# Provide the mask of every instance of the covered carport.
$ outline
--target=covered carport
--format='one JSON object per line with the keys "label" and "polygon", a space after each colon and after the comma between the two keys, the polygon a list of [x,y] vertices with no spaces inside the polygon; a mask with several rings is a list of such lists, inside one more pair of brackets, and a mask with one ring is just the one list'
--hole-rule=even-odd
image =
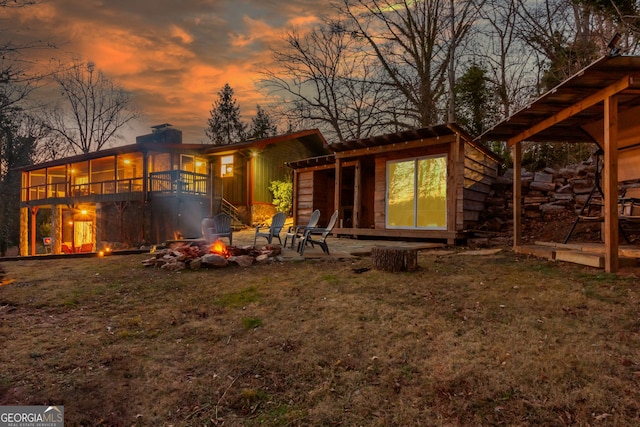
{"label": "covered carport", "polygon": [[617,272],[619,265],[619,239],[618,196],[619,182],[640,178],[640,56],[607,56],[599,59],[561,84],[480,136],[481,141],[505,141],[512,150],[514,172],[513,205],[514,216],[513,239],[514,250],[518,251],[522,246],[522,210],[521,183],[522,141],[566,143],[593,142],[604,151],[601,189],[604,194],[603,236],[604,246],[604,267],[607,272]]}

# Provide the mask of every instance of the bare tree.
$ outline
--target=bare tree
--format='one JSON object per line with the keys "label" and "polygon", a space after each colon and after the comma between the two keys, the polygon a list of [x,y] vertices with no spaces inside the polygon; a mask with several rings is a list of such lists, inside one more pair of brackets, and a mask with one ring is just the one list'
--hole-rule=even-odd
{"label": "bare tree", "polygon": [[525,0],[517,0],[521,3],[518,12],[520,16],[519,35],[538,56],[537,68],[543,70],[540,83],[540,90],[544,91],[550,89],[582,69],[604,53],[607,36],[595,32],[594,20],[602,17],[592,15],[592,11],[570,0],[542,0],[533,3]]}
{"label": "bare tree", "polygon": [[[640,33],[640,5],[637,0],[573,0],[574,3],[583,7],[583,10],[591,12],[591,15],[598,17],[596,30],[608,36],[612,35],[614,31],[624,35],[619,41],[625,44],[617,47],[629,53],[633,53],[638,45],[638,36]],[[606,45],[608,39],[603,41]]]}
{"label": "bare tree", "polygon": [[456,47],[462,42],[472,25],[482,1],[419,0],[399,2],[391,0],[341,0],[340,9],[344,15],[348,17],[355,28],[356,34],[364,39],[386,75],[385,85],[400,94],[407,105],[398,126],[411,127],[416,125],[427,126],[441,121],[449,104],[446,99],[454,82],[449,73],[455,72],[455,57]]}
{"label": "bare tree", "polygon": [[279,100],[281,116],[289,123],[307,123],[320,128],[329,139],[343,140],[363,137],[382,127],[383,117],[378,113],[389,104],[389,98],[378,82],[379,77],[374,75],[376,69],[367,56],[361,53],[362,40],[357,37],[340,21],[328,21],[304,34],[293,29],[286,34],[284,48],[272,51],[276,68],[263,71],[262,85],[271,95]]}
{"label": "bare tree", "polygon": [[61,101],[47,114],[47,123],[54,136],[60,137],[75,153],[86,153],[99,150],[114,140],[120,138],[119,133],[126,124],[140,116],[138,109],[133,105],[131,95],[118,85],[109,79],[101,72],[95,69],[95,64],[91,62],[85,64],[75,64],[70,68],[58,73],[54,74],[54,79],[61,89]]}

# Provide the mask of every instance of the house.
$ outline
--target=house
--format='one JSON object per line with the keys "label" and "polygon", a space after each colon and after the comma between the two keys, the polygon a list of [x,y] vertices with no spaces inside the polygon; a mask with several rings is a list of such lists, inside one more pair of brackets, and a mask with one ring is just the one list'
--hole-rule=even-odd
{"label": "house", "polygon": [[154,126],[151,134],[139,136],[133,144],[70,157],[21,168],[22,178],[20,232],[20,252],[22,256],[35,255],[39,238],[51,237],[52,254],[135,247],[145,243],[159,243],[179,237],[201,237],[201,219],[225,210],[232,212],[241,223],[250,224],[275,212],[268,189],[270,181],[287,179],[288,173],[285,162],[324,153],[326,143],[318,130],[308,130],[226,146],[214,146],[210,144],[183,144],[182,132],[167,124]]}
{"label": "house", "polygon": [[486,197],[498,173],[499,163],[498,157],[473,139],[463,130],[454,124],[449,124],[330,144],[331,154],[287,163],[294,171],[294,222],[301,224],[306,223],[314,209],[321,209],[320,224],[326,223],[335,210],[339,210],[339,222],[333,233],[338,235],[445,240],[450,243],[466,238],[468,230],[477,224]]}
{"label": "house", "polygon": [[225,206],[228,202],[245,224],[259,224],[268,221],[275,212],[272,202],[273,196],[269,190],[270,183],[274,181],[290,181],[291,170],[286,166],[287,162],[327,153],[327,144],[319,130],[308,130],[299,132],[255,140],[224,146],[208,146],[203,152],[210,161],[213,169],[212,174],[214,178],[213,205],[211,209],[215,212],[225,210]]}
{"label": "house", "polygon": [[638,119],[640,112],[640,56],[620,56],[615,54],[601,58],[543,95],[527,106],[480,136],[479,141],[506,141],[512,149],[514,168],[513,204],[514,208],[514,250],[525,253],[528,249],[523,244],[521,232],[522,216],[521,179],[522,141],[563,143],[592,142],[602,150],[604,162],[601,187],[604,194],[603,238],[604,242],[604,269],[609,272],[617,272],[619,265],[619,222],[621,218],[618,209],[619,185],[636,182],[640,179],[640,125]]}

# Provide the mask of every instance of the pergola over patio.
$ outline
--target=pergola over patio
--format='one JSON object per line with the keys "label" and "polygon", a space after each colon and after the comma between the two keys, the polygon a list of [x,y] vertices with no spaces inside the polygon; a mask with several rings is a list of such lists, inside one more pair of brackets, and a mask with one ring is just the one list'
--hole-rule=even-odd
{"label": "pergola over patio", "polygon": [[521,229],[522,223],[521,170],[523,141],[572,143],[581,142],[594,142],[604,151],[604,158],[602,190],[604,194],[604,220],[603,237],[605,249],[604,267],[607,272],[616,272],[619,266],[618,245],[619,236],[618,199],[618,182],[640,178],[640,56],[604,56],[493,128],[477,138],[483,141],[506,141],[512,149],[514,172],[513,204],[514,216],[514,249],[518,250],[522,245]]}

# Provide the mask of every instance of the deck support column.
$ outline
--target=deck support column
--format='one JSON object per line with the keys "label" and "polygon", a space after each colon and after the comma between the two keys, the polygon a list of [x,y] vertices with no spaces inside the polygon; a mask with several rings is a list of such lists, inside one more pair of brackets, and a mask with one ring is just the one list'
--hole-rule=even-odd
{"label": "deck support column", "polygon": [[361,173],[362,165],[362,161],[358,158],[355,165],[354,180],[354,196],[352,216],[352,228],[359,228],[360,209],[362,204],[361,179],[362,171]]}
{"label": "deck support column", "polygon": [[617,94],[604,99],[604,184],[603,188],[604,196],[604,231],[605,253],[605,271],[613,273],[617,272],[619,267],[618,252],[618,175],[618,99]]}
{"label": "deck support column", "polygon": [[512,145],[513,168],[513,238],[513,243],[514,249],[522,245],[522,196],[521,170],[522,158],[522,151],[521,142],[517,142]]}
{"label": "deck support column", "polygon": [[62,218],[62,208],[58,205],[51,205],[51,235],[53,240],[51,249],[53,254],[61,254],[62,236],[63,221]]}
{"label": "deck support column", "polygon": [[30,253],[32,256],[36,256],[36,225],[37,213],[39,209],[38,205],[30,208],[31,218],[30,217],[31,222],[30,243],[31,248]]}
{"label": "deck support column", "polygon": [[20,256],[28,256],[29,254],[29,207],[24,207],[20,209],[20,233],[19,252]]}

